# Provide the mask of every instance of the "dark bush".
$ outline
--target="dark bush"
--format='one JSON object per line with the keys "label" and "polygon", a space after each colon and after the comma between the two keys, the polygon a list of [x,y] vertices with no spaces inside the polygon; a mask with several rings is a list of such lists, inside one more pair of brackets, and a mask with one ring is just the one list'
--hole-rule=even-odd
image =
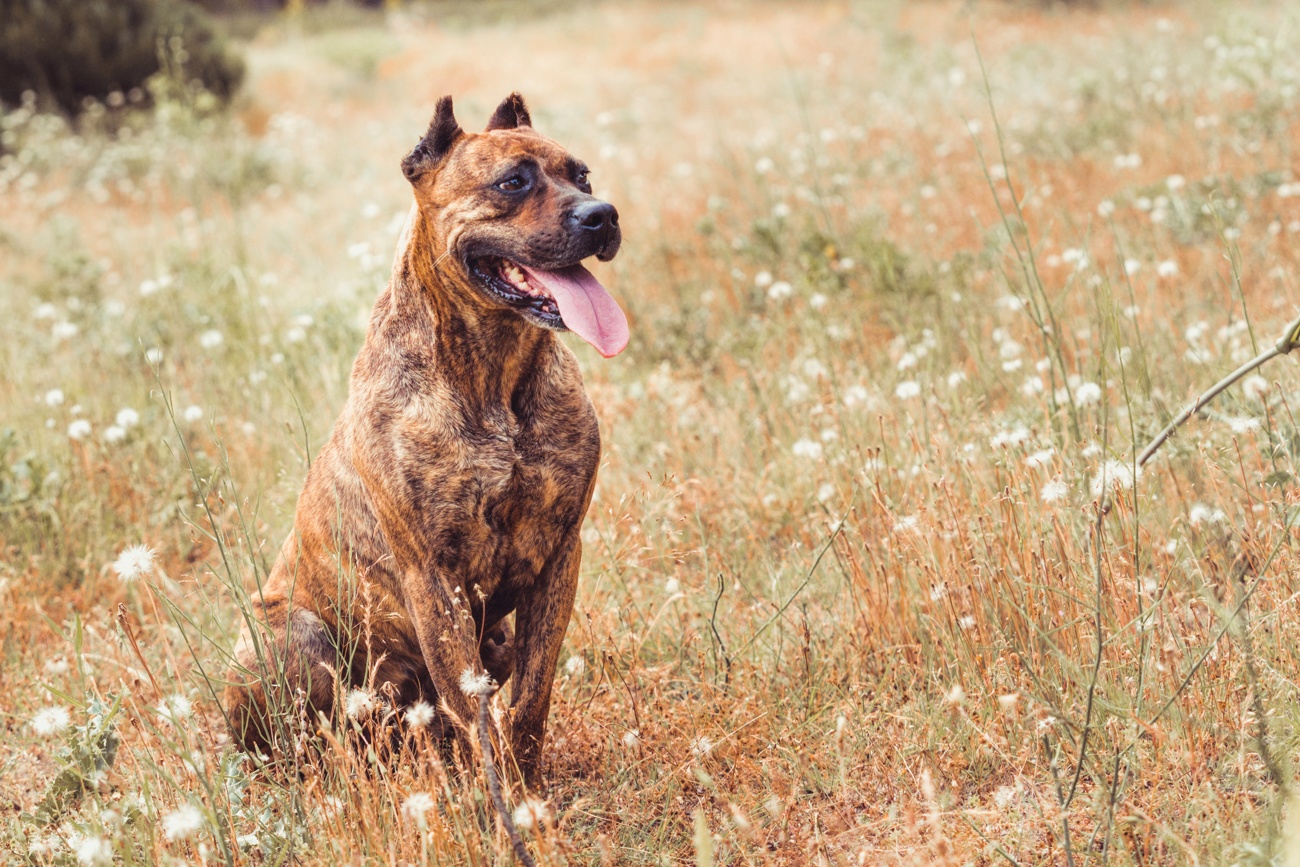
{"label": "dark bush", "polygon": [[17,103],[24,91],[33,90],[42,101],[74,114],[81,109],[86,99],[109,100],[111,94],[125,94],[139,88],[163,67],[186,82],[197,81],[222,100],[230,98],[245,74],[242,60],[228,49],[216,33],[206,13],[180,0],[0,0],[0,102]]}

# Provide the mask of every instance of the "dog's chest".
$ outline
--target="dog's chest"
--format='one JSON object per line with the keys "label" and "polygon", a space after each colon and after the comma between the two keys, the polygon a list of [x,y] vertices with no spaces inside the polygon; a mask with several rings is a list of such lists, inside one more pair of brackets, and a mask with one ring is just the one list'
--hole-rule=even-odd
{"label": "dog's chest", "polygon": [[546,425],[526,426],[512,421],[508,423],[482,423],[467,431],[458,448],[458,458],[427,493],[426,514],[432,517],[433,555],[470,590],[475,583],[488,596],[499,590],[519,589],[535,580],[561,544],[565,544],[582,518],[598,457],[598,434],[593,430],[576,437]]}

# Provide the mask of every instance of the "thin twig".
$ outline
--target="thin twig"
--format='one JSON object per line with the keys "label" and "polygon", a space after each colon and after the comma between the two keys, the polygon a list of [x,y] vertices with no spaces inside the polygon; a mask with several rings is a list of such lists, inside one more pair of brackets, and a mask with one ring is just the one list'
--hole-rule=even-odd
{"label": "thin twig", "polygon": [[1138,457],[1137,466],[1140,468],[1146,464],[1182,424],[1186,422],[1191,416],[1229,387],[1265,363],[1279,356],[1289,354],[1300,345],[1300,316],[1289,324],[1275,345],[1240,367],[1201,395],[1181,412],[1162,432],[1153,439]]}
{"label": "thin twig", "polygon": [[507,806],[502,792],[500,780],[494,765],[490,733],[491,732],[489,712],[490,691],[484,690],[479,693],[479,734],[486,779],[491,797],[517,857],[527,867],[536,867],[536,863],[523,843]]}

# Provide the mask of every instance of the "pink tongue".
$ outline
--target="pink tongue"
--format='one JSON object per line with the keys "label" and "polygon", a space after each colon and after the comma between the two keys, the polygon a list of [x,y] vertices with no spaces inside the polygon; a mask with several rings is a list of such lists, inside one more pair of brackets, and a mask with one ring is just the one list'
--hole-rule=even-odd
{"label": "pink tongue", "polygon": [[580,264],[556,271],[537,270],[521,265],[529,278],[544,286],[555,300],[566,326],[596,348],[606,358],[615,356],[625,348],[629,339],[629,328],[625,315],[617,303],[591,273]]}

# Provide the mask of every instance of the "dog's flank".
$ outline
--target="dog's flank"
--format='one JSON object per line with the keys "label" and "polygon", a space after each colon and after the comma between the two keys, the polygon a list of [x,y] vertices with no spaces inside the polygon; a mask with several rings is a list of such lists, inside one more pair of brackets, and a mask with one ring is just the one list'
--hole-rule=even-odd
{"label": "dog's flank", "polygon": [[501,103],[484,134],[467,135],[454,120],[450,98],[441,100],[428,132],[402,164],[417,201],[399,247],[391,282],[378,299],[351,375],[349,399],[327,443],[310,469],[289,537],[257,603],[258,637],[246,634],[225,700],[236,738],[250,748],[275,749],[285,728],[277,710],[289,709],[290,729],[334,713],[335,696],[354,685],[368,685],[398,708],[423,700],[442,708],[441,729],[463,739],[476,707],[458,685],[462,672],[486,672],[498,685],[512,680],[507,739],[527,780],[536,780],[556,663],[573,605],[581,553],[579,530],[591,498],[600,452],[599,429],[574,356],[553,334],[570,327],[608,356],[626,344],[626,320],[601,286],[577,263],[588,256],[611,258],[622,240],[615,210],[591,196],[585,168],[557,144],[531,130],[528,110],[517,93]]}

